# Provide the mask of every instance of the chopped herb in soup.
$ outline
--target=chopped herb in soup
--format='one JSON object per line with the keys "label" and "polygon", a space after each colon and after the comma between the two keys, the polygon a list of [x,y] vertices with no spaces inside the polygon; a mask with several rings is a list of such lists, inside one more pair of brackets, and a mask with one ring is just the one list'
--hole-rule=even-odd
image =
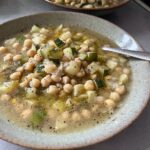
{"label": "chopped herb in soup", "polygon": [[126,93],[128,86],[127,87],[130,77],[130,67],[127,59],[117,54],[102,51],[101,47],[105,45],[116,46],[109,39],[92,34],[86,30],[81,30],[61,25],[57,27],[39,27],[34,24],[30,31],[14,36],[14,37],[4,41],[1,45],[0,50],[0,103],[1,113],[7,112],[8,116],[14,116],[12,117],[8,117],[10,121],[18,122],[24,126],[39,130],[60,131],[67,131],[88,125],[97,123],[108,116],[113,113],[123,99],[123,95]]}
{"label": "chopped herb in soup", "polygon": [[51,2],[58,4],[60,4],[73,7],[86,9],[99,8],[107,8],[111,7],[116,6],[123,2],[125,0],[48,0]]}

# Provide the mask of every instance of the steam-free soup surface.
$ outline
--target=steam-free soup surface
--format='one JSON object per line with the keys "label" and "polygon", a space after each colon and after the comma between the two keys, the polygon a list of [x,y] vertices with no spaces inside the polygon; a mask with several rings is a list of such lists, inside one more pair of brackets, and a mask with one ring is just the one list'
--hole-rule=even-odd
{"label": "steam-free soup surface", "polygon": [[1,44],[0,51],[0,113],[6,115],[8,120],[22,126],[33,129],[54,132],[71,131],[85,128],[92,125],[99,123],[109,117],[115,110],[123,99],[123,95],[127,92],[127,83],[129,82],[130,74],[130,67],[126,58],[116,54],[103,52],[100,48],[105,45],[110,46],[116,46],[108,39],[91,33],[86,30],[81,30],[74,28],[64,27],[62,24],[57,27],[39,27],[34,25],[29,32],[19,34],[5,41]]}

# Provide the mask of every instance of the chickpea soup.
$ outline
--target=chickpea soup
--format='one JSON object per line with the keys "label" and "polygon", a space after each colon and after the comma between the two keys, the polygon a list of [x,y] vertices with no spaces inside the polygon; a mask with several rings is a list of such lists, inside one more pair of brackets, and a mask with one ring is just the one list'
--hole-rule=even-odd
{"label": "chickpea soup", "polygon": [[86,9],[101,8],[107,8],[111,7],[110,8],[118,5],[123,2],[125,1],[123,0],[49,0],[49,1],[54,3],[63,5],[72,7]]}
{"label": "chickpea soup", "polygon": [[81,30],[71,27],[64,27],[62,24],[57,27],[39,27],[34,24],[30,31],[16,35],[12,38],[5,40],[0,48],[0,112],[7,116],[8,120],[24,127],[27,127],[31,129],[53,132],[73,131],[73,130],[87,127],[99,123],[110,116],[117,108],[123,99],[124,94],[127,92],[131,69],[128,63],[128,60],[120,55],[108,52],[102,52],[101,47],[105,45],[112,46],[116,46],[115,44],[105,37],[92,34],[86,30]]}

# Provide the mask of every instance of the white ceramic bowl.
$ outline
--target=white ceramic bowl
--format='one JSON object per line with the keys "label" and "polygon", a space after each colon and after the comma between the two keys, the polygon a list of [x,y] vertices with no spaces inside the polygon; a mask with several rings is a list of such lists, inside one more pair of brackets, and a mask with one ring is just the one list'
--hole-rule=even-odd
{"label": "white ceramic bowl", "polygon": [[[77,132],[72,133],[62,134],[43,133],[36,131],[32,131],[19,127],[8,122],[4,116],[0,113],[0,138],[1,138],[10,142],[25,146],[30,147],[41,149],[60,149],[73,148],[85,146],[93,144],[99,142],[103,141],[113,136],[119,132],[124,129],[136,119],[139,115],[146,105],[149,99],[150,89],[150,66],[148,62],[144,61],[135,60],[131,60],[130,63],[132,70],[132,80],[130,86],[129,94],[125,97],[124,104],[112,117],[101,124],[97,125],[94,127]],[[0,26],[0,41],[23,30],[23,29],[30,28],[33,24],[48,25],[58,25],[60,24],[78,26],[82,28],[86,28],[90,30],[101,34],[109,38],[121,47],[133,50],[142,50],[138,43],[126,32],[115,25],[109,22],[99,18],[83,14],[78,13],[64,12],[48,12],[24,17],[10,21],[1,25]]]}

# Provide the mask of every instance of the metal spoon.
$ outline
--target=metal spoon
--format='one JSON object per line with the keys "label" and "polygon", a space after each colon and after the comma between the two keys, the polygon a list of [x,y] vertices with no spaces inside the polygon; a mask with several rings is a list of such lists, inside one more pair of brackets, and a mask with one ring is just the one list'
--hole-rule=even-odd
{"label": "metal spoon", "polygon": [[102,46],[102,50],[107,51],[114,52],[125,55],[140,59],[150,61],[150,52],[136,51],[129,50],[118,48],[113,48],[104,46],[103,48]]}

